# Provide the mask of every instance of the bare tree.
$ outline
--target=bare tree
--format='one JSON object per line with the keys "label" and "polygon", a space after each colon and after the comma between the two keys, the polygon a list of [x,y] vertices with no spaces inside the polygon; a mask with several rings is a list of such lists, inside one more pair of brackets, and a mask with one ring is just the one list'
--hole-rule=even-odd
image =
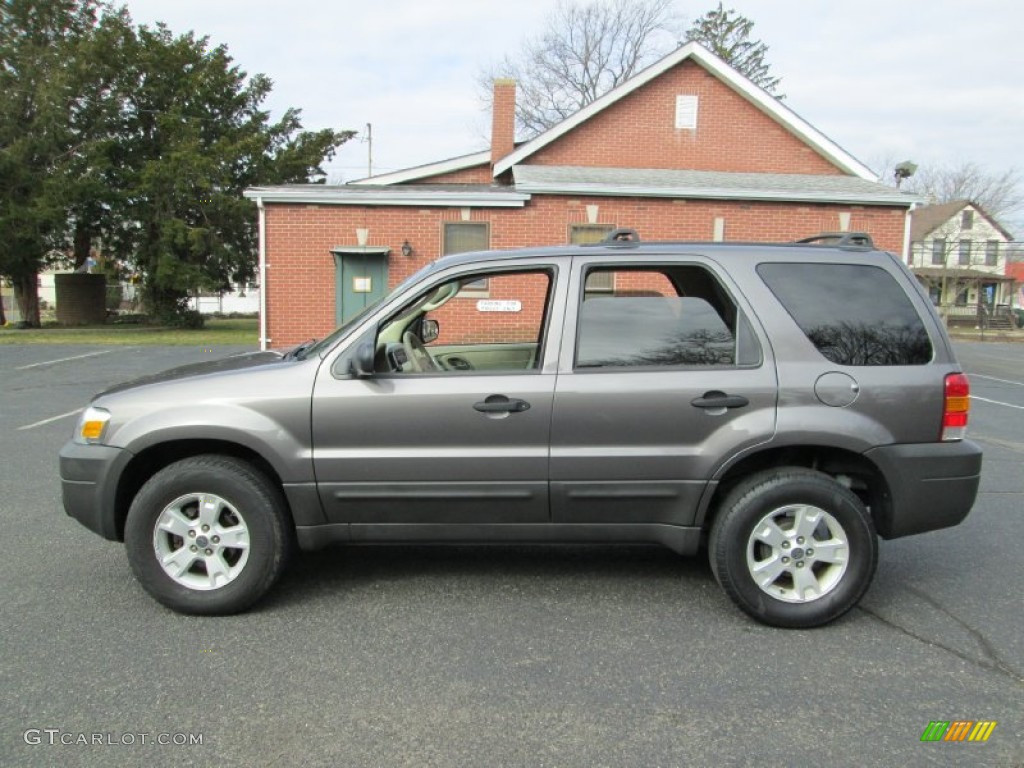
{"label": "bare tree", "polygon": [[908,182],[907,189],[928,196],[929,200],[940,203],[958,200],[969,200],[979,205],[990,215],[997,219],[1018,213],[1024,208],[1024,188],[1020,171],[1014,168],[1006,168],[1000,171],[989,171],[975,162],[963,162],[956,165],[922,167]]}
{"label": "bare tree", "polygon": [[[980,206],[991,216],[1003,223],[1015,217],[1019,219],[1024,212],[1024,176],[1017,168],[1009,167],[996,171],[992,171],[973,161],[962,161],[955,163],[923,165],[902,183],[901,188],[905,191],[919,194],[927,198],[929,204],[938,204],[960,200],[968,200]],[[881,169],[878,181],[895,185],[895,163],[891,155],[886,155],[873,162],[873,167]]]}
{"label": "bare tree", "polygon": [[777,92],[781,78],[773,76],[764,58],[769,47],[761,41],[749,39],[755,25],[753,21],[739,14],[733,9],[725,9],[720,1],[717,7],[696,20],[686,34],[686,41],[697,41],[728,63],[754,83],[780,100],[785,97]]}
{"label": "bare tree", "polygon": [[537,135],[589,104],[677,46],[682,26],[673,10],[674,0],[591,0],[585,3],[562,0],[547,20],[545,30],[539,37],[528,39],[515,56],[507,56],[497,65],[483,71],[479,78],[482,98],[489,105],[492,97],[491,84],[495,78],[513,78],[518,86],[516,114],[518,132],[524,137]]}

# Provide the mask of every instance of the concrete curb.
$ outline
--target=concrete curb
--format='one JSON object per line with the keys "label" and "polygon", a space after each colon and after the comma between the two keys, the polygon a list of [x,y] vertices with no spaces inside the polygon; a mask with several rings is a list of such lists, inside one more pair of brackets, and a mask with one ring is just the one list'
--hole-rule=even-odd
{"label": "concrete curb", "polygon": [[1008,331],[985,330],[987,331],[959,329],[955,330],[949,329],[947,334],[955,341],[1011,342],[1019,342],[1024,343],[1024,330]]}

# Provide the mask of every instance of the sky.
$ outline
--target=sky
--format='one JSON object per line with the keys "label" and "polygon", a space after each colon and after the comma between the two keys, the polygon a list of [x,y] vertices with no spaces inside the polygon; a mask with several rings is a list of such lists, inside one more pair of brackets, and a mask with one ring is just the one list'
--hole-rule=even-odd
{"label": "sky", "polygon": [[[243,71],[269,75],[275,86],[265,105],[277,117],[288,107],[300,108],[305,129],[335,128],[359,131],[326,167],[330,182],[339,183],[366,176],[369,153],[367,123],[372,125],[373,172],[382,173],[486,149],[489,126],[477,84],[479,72],[508,54],[513,56],[525,39],[539,35],[558,0],[361,0],[122,0],[137,24],[166,23],[176,34],[191,30],[225,46]],[[921,166],[975,162],[993,172],[1012,167],[1024,172],[1024,4],[1016,0],[734,0],[725,4],[755,22],[752,36],[768,45],[767,61],[780,82],[787,106],[874,170],[909,159]],[[679,0],[676,7],[685,27],[717,4],[714,0]]]}

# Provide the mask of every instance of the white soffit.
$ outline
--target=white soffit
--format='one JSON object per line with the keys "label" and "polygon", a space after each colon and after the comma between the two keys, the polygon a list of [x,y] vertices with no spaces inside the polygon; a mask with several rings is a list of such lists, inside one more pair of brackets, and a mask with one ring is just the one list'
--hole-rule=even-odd
{"label": "white soffit", "polygon": [[497,190],[487,187],[477,190],[469,188],[440,190],[429,185],[408,185],[395,187],[341,186],[307,185],[280,187],[254,187],[244,191],[243,196],[250,199],[262,199],[263,203],[321,205],[340,205],[495,208],[523,207],[530,198],[530,194],[512,190]]}

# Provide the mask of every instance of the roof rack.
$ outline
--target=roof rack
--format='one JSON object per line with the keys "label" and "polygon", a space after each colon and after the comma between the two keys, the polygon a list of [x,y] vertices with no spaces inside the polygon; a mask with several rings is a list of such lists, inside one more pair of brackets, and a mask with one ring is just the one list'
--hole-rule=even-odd
{"label": "roof rack", "polygon": [[863,232],[827,232],[793,241],[800,244],[814,244],[844,247],[849,246],[874,248],[874,244],[870,234]]}
{"label": "roof rack", "polygon": [[[795,244],[820,245],[825,246],[870,249],[875,248],[871,235],[866,232],[824,232],[819,234],[791,241]],[[641,238],[637,230],[632,228],[616,228],[609,232],[600,241],[586,245],[636,245],[641,242]],[[732,245],[786,245],[780,242],[758,242],[742,243],[736,242]],[[665,241],[658,244],[690,244],[694,241]]]}

